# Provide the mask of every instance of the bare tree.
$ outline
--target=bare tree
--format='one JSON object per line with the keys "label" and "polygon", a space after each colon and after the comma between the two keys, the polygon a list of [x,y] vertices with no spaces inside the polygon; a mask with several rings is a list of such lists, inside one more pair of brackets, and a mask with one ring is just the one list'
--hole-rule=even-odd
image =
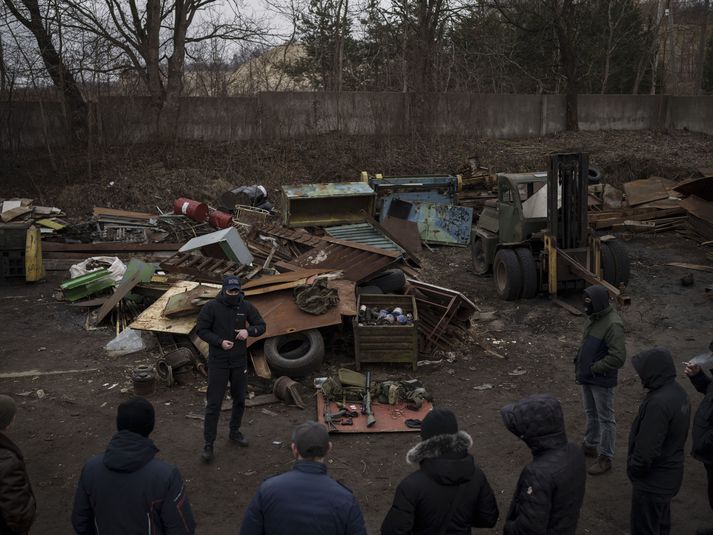
{"label": "bare tree", "polygon": [[[5,4],[10,12],[19,23],[32,33],[36,41],[39,52],[48,74],[55,86],[60,90],[68,117],[68,123],[71,140],[76,143],[83,144],[87,142],[88,126],[88,106],[73,74],[65,63],[52,38],[52,17],[42,13],[41,7],[38,0],[5,0]],[[51,6],[46,6],[46,12],[51,12]],[[58,12],[54,10],[54,15],[59,16]]]}
{"label": "bare tree", "polygon": [[183,84],[187,46],[210,39],[247,40],[260,36],[260,30],[254,22],[242,16],[237,0],[230,4],[233,12],[229,20],[213,9],[218,0],[146,0],[145,6],[134,0],[65,0],[71,25],[74,29],[94,35],[112,46],[116,54],[115,60],[117,64],[137,73],[143,81],[151,98],[156,130],[163,139],[175,138]]}

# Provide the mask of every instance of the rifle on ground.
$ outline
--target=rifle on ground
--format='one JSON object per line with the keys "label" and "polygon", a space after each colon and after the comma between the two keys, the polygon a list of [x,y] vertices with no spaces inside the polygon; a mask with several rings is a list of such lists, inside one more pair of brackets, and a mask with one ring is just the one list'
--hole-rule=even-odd
{"label": "rifle on ground", "polygon": [[366,377],[366,389],[364,399],[364,411],[367,416],[367,427],[370,427],[376,423],[376,420],[373,414],[372,408],[371,391],[370,393],[371,381],[371,372],[367,372]]}
{"label": "rifle on ground", "polygon": [[328,429],[338,430],[334,424],[333,418],[339,418],[345,415],[346,411],[342,409],[336,413],[330,413],[330,401],[327,395],[323,392],[322,392],[324,399],[324,408],[323,412],[324,422]]}

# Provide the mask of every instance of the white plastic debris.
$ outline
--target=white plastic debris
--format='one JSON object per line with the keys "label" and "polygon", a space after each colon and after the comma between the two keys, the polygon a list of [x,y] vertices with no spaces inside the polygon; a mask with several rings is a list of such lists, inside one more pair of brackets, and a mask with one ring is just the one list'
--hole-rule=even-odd
{"label": "white plastic debris", "polygon": [[145,350],[150,347],[156,341],[150,334],[145,332],[128,328],[123,331],[106,345],[105,349],[108,355],[114,357],[126,355]]}
{"label": "white plastic debris", "polygon": [[78,264],[72,265],[69,271],[72,279],[100,269],[105,266],[89,268],[90,263],[100,262],[104,264],[108,264],[107,270],[111,273],[111,277],[115,282],[119,282],[122,278],[126,270],[126,265],[117,257],[100,256],[98,257],[91,257]]}

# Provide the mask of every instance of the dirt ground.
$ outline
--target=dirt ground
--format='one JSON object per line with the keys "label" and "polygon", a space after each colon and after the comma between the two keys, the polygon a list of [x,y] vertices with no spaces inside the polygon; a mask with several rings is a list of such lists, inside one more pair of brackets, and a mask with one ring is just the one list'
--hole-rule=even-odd
{"label": "dirt ground", "polygon": [[[46,154],[0,155],[0,195],[28,195],[63,208],[71,215],[82,215],[98,204],[130,209],[166,207],[177,194],[215,195],[229,184],[267,183],[273,195],[279,183],[355,177],[362,168],[389,173],[456,171],[468,155],[479,154],[484,164],[511,171],[541,168],[548,150],[584,145],[612,183],[658,174],[674,179],[711,165],[712,138],[686,132],[573,133],[551,138],[520,140],[465,140],[407,147],[407,143],[354,141],[350,146],[332,138],[257,149],[251,146],[190,147],[173,159],[154,155],[147,146],[112,150],[94,163],[93,176],[83,176],[85,162],[75,154],[54,155],[57,172],[49,170]],[[145,354],[108,358],[102,348],[113,336],[109,330],[84,331],[85,311],[53,300],[52,292],[64,277],[56,271],[45,284],[0,284],[0,371],[94,369],[85,373],[0,380],[0,392],[12,394],[21,407],[11,435],[23,449],[40,508],[33,534],[71,534],[69,519],[76,482],[84,461],[104,449],[115,428],[115,407],[130,395],[130,369],[155,357]],[[520,469],[531,458],[527,447],[501,425],[499,407],[532,393],[550,392],[562,400],[570,440],[580,443],[584,424],[578,385],[574,384],[572,359],[577,348],[583,320],[541,298],[509,304],[497,299],[491,279],[473,275],[467,249],[442,247],[423,254],[422,280],[463,291],[484,311],[495,311],[495,320],[474,323],[471,336],[506,358],[492,357],[472,341],[459,351],[428,357],[444,363],[420,367],[416,374],[434,394],[437,405],[454,408],[463,429],[474,437],[473,452],[497,495],[502,519],[490,533],[500,533]],[[290,469],[289,438],[295,424],[316,417],[310,377],[304,379],[307,410],[276,405],[246,410],[244,430],[252,445],[244,450],[227,444],[227,416],[222,416],[214,464],[205,467],[198,460],[202,442],[202,422],[185,416],[203,411],[202,383],[170,389],[163,387],[151,398],[157,409],[157,425],[152,437],[161,451],[159,457],[178,466],[184,476],[201,535],[237,533],[247,503],[264,477]],[[704,350],[713,336],[713,301],[703,290],[713,283],[712,273],[694,272],[695,286],[681,287],[679,280],[687,271],[665,265],[669,262],[705,263],[705,250],[673,233],[639,237],[626,241],[632,261],[631,305],[620,312],[625,322],[629,355],[657,344],[670,347],[677,363]],[[334,436],[334,452],[329,461],[329,472],[353,490],[363,508],[369,533],[377,533],[399,481],[413,469],[404,462],[406,451],[418,441],[418,434]],[[627,534],[631,488],[624,473],[628,429],[644,393],[628,361],[621,373],[617,396],[618,444],[613,473],[589,479],[578,534]],[[673,502],[674,533],[690,533],[703,524],[713,525],[713,515],[707,503],[704,468],[689,456],[682,490]],[[337,335],[320,376],[354,362]],[[371,366],[376,379],[414,376],[407,367]],[[681,378],[695,408],[701,399],[685,378]],[[260,394],[267,385],[251,377],[251,387]],[[565,299],[580,307],[581,294],[572,292]],[[519,367],[527,372],[522,375],[509,375]],[[473,389],[484,384],[493,384],[493,389]],[[324,149],[339,157],[323,158]]]}

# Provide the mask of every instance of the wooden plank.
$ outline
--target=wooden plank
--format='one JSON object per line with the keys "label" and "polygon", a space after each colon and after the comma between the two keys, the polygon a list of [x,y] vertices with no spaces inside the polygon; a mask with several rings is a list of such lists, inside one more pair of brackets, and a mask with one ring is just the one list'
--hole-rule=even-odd
{"label": "wooden plank", "polygon": [[116,289],[113,295],[109,297],[99,310],[97,311],[96,316],[91,315],[88,321],[89,325],[95,326],[99,324],[124,297],[129,294],[134,287],[141,282],[142,276],[141,272],[137,272],[129,279],[123,282]]}
{"label": "wooden plank", "polygon": [[252,348],[250,350],[250,355],[256,375],[262,378],[267,379],[272,379],[272,374],[265,357],[263,348],[261,345],[260,347]]}
{"label": "wooden plank", "polygon": [[193,329],[189,335],[190,340],[203,357],[207,359],[209,355],[209,344],[203,340],[196,334],[195,329]]}
{"label": "wooden plank", "polygon": [[623,187],[627,197],[628,205],[633,206],[667,198],[669,194],[663,182],[657,177],[652,177],[647,179],[632,181],[624,184]]}
{"label": "wooden plank", "polygon": [[295,280],[308,278],[314,275],[318,275],[330,271],[323,269],[302,269],[295,271],[276,275],[264,276],[247,282],[242,285],[243,291],[257,287],[295,281]]}
{"label": "wooden plank", "polygon": [[713,267],[704,265],[684,263],[672,262],[674,263],[668,263],[665,265],[676,267],[695,270],[700,271],[709,272],[713,273]]}
{"label": "wooden plank", "polygon": [[43,241],[43,250],[54,252],[79,252],[92,253],[121,252],[138,252],[147,251],[151,252],[158,251],[176,251],[184,244],[174,243],[135,243],[119,242],[79,244],[73,243],[62,243]]}
{"label": "wooden plank", "polygon": [[32,211],[32,208],[24,206],[20,206],[3,212],[0,216],[0,219],[5,223],[9,222]]}
{"label": "wooden plank", "polygon": [[101,371],[97,368],[89,368],[87,369],[52,370],[48,371],[32,370],[20,372],[12,372],[0,373],[0,379],[10,379],[28,377],[67,374],[87,373],[92,372]]}
{"label": "wooden plank", "polygon": [[115,209],[99,207],[93,207],[93,215],[96,217],[108,216],[126,219],[130,219],[147,220],[158,217],[159,215],[142,212],[137,212]]}
{"label": "wooden plank", "polygon": [[271,393],[271,394],[258,395],[253,398],[245,400],[245,407],[255,407],[270,404],[279,403],[280,401],[275,395]]}
{"label": "wooden plank", "polygon": [[[191,333],[196,324],[196,315],[178,318],[167,318],[163,315],[163,311],[170,296],[197,287],[199,283],[190,281],[180,281],[175,283],[160,297],[150,306],[145,310],[131,323],[130,327],[134,329],[187,335]],[[214,286],[220,289],[220,285],[203,284],[207,286]]]}

